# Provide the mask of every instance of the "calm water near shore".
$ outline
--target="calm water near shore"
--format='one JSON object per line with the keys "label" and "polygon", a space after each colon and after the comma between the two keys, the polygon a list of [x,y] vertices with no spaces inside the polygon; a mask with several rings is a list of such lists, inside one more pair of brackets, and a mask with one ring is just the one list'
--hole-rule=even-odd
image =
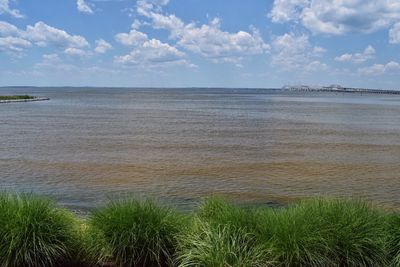
{"label": "calm water near shore", "polygon": [[391,95],[345,94],[233,89],[124,89],[90,88],[1,88],[0,94],[27,94],[42,97],[50,97],[52,101],[0,104],[0,189],[32,192],[49,195],[68,207],[82,209],[92,208],[108,198],[129,194],[150,196],[188,208],[201,197],[213,194],[221,194],[240,202],[259,203],[281,203],[312,195],[361,197],[392,208],[400,209],[400,96]]}

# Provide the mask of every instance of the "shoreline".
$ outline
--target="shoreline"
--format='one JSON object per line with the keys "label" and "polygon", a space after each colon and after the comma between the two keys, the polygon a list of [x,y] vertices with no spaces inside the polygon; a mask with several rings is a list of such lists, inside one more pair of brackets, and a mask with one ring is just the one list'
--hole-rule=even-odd
{"label": "shoreline", "polygon": [[38,98],[28,99],[16,99],[4,100],[0,100],[0,104],[8,103],[23,102],[31,102],[42,101],[46,101],[50,100],[50,98],[44,97],[36,97]]}

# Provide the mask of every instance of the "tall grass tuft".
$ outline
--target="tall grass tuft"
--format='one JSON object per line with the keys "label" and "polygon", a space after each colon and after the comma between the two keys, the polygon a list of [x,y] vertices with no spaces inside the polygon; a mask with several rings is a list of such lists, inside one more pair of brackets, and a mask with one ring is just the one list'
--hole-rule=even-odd
{"label": "tall grass tuft", "polygon": [[70,212],[58,207],[50,200],[30,195],[0,194],[0,267],[7,267],[88,266],[110,265],[115,266],[143,266],[254,267],[268,266],[285,267],[299,266],[316,267],[367,267],[381,266],[400,267],[400,215],[385,212],[360,201],[333,199],[318,199],[306,200],[281,209],[261,208],[245,208],[237,207],[217,198],[208,199],[190,219],[185,215],[151,201],[126,200],[114,201],[92,213],[88,218],[78,221]]}
{"label": "tall grass tuft", "polygon": [[200,266],[209,267],[207,266],[220,267],[232,266],[239,267],[253,267],[270,266],[269,255],[268,250],[257,242],[256,237],[242,228],[234,227],[230,225],[214,224],[200,220],[196,220],[190,231],[180,237],[180,241],[178,261],[178,266],[184,267],[195,266]]}
{"label": "tall grass tuft", "polygon": [[192,227],[180,237],[178,262],[180,266],[184,267],[189,266],[210,266],[221,267],[230,266],[247,267],[268,266],[271,264],[269,250],[260,243],[256,234],[256,228],[257,220],[255,210],[236,207],[219,198],[210,198],[205,201],[198,211],[197,215],[193,220]]}
{"label": "tall grass tuft", "polygon": [[169,208],[160,206],[151,201],[146,201],[142,202],[130,199],[110,203],[105,207],[98,210],[93,213],[89,220],[88,232],[90,244],[88,248],[97,258],[97,262],[105,262],[110,261],[115,263],[119,266],[172,266],[174,258],[177,242],[176,238],[185,225],[186,220],[184,216]]}
{"label": "tall grass tuft", "polygon": [[31,267],[54,266],[61,264],[69,263],[73,258],[74,250],[78,248],[77,239],[77,223],[72,214],[63,209],[56,207],[54,203],[48,199],[27,195],[14,195],[3,193],[0,196],[0,258],[1,266],[8,267]]}
{"label": "tall grass tuft", "polygon": [[384,216],[378,211],[363,202],[344,200],[330,200],[316,199],[301,202],[281,211],[276,211],[272,218],[269,212],[265,219],[269,223],[264,227],[265,243],[269,244],[275,259],[279,262],[278,266],[361,266],[387,266],[387,252],[385,242],[386,236],[386,225]]}
{"label": "tall grass tuft", "polygon": [[310,208],[316,216],[320,216],[323,221],[322,225],[322,229],[328,229],[327,232],[328,247],[332,248],[332,256],[335,261],[334,265],[351,266],[383,266],[387,265],[386,232],[386,216],[380,211],[365,202],[360,201],[338,200],[324,200],[318,199],[310,203]]}
{"label": "tall grass tuft", "polygon": [[388,239],[389,257],[390,262],[392,267],[399,267],[400,265],[400,215],[398,214],[390,214],[388,217]]}
{"label": "tall grass tuft", "polygon": [[272,258],[276,263],[275,266],[330,266],[331,262],[326,253],[327,246],[326,241],[323,237],[321,229],[314,224],[320,220],[314,217],[309,214],[303,214],[301,206],[294,205],[286,208],[275,210],[265,209],[260,211],[259,228],[259,234],[265,245],[271,250]]}

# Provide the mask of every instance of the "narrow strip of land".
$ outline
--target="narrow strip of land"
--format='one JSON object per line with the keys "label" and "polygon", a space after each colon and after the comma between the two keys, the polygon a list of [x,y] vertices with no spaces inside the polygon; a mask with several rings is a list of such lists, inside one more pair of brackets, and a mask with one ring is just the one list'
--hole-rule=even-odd
{"label": "narrow strip of land", "polygon": [[12,95],[10,96],[0,96],[0,103],[5,103],[22,102],[26,102],[39,101],[43,101],[50,100],[49,98],[43,97],[37,97],[26,95]]}

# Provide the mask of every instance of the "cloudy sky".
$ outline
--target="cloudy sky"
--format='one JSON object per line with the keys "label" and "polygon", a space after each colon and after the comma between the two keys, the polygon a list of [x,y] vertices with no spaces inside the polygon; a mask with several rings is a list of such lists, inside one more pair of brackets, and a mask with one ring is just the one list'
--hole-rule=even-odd
{"label": "cloudy sky", "polygon": [[0,85],[19,85],[126,86],[176,87],[195,86],[220,87],[280,87],[285,84],[309,84],[313,85],[338,84],[358,87],[400,89],[400,0],[139,0],[0,0]]}

